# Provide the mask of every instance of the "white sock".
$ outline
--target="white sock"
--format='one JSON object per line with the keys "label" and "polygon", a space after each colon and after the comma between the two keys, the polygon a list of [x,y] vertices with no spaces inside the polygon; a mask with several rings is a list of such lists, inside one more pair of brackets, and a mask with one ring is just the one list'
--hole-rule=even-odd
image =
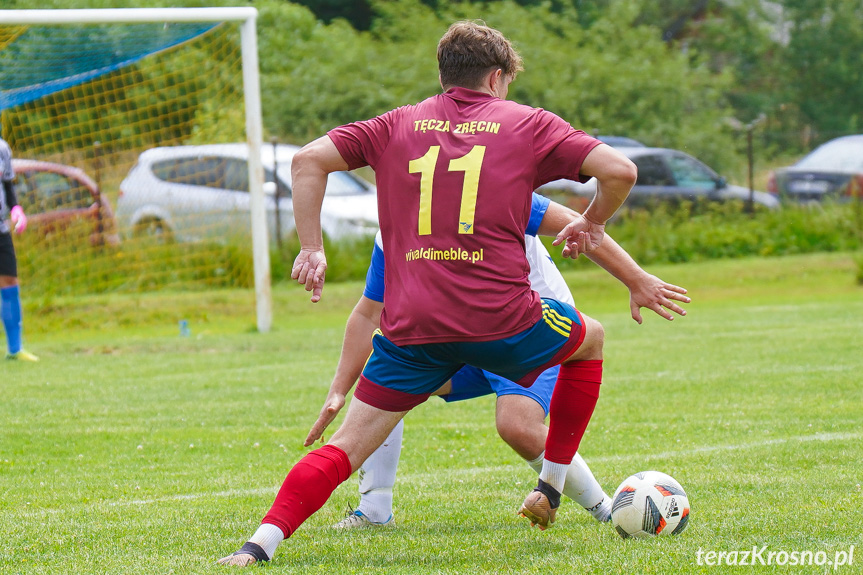
{"label": "white sock", "polygon": [[581,456],[577,452],[568,470],[563,493],[587,510],[599,521],[606,521],[610,515],[611,505],[611,500],[604,492],[602,488]]}
{"label": "white sock", "polygon": [[565,483],[568,470],[570,466],[568,464],[556,463],[543,459],[542,468],[539,475],[540,480],[554,488],[558,493],[562,493]]}
{"label": "white sock", "polygon": [[527,463],[538,475],[541,471],[544,458],[544,450],[538,457],[533,460],[528,460]]}
{"label": "white sock", "polygon": [[[577,453],[567,471],[562,493],[586,509],[599,521],[606,521],[610,515],[611,499],[606,495],[582,457]],[[544,452],[528,463],[537,473],[541,473],[543,465]]]}
{"label": "white sock", "polygon": [[372,522],[381,523],[388,521],[393,516],[393,490],[401,449],[404,424],[402,419],[396,426],[384,442],[363,464],[358,472],[359,482],[360,502],[357,509]]}
{"label": "white sock", "polygon": [[280,528],[271,524],[261,524],[255,533],[249,541],[257,544],[261,546],[267,554],[270,559],[272,559],[277,547],[284,540],[284,534]]}

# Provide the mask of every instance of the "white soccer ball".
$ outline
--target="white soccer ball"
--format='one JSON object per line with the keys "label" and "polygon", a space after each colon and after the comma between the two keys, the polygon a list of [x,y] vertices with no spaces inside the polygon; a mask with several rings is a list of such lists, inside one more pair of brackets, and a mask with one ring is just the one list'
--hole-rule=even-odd
{"label": "white soccer ball", "polygon": [[684,531],[688,524],[690,509],[689,500],[683,488],[675,479],[664,473],[656,471],[645,471],[632,475],[622,482],[615,492],[613,498],[611,517],[613,526],[623,538],[647,538],[659,535],[676,535]]}

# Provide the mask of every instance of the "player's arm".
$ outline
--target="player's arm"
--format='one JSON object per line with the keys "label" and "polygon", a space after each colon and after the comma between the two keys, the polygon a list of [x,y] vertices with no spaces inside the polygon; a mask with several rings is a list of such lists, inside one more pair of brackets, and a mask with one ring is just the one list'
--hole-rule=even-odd
{"label": "player's arm", "polygon": [[588,254],[600,246],[604,236],[605,224],[623,204],[637,178],[637,168],[631,160],[610,146],[600,143],[590,151],[583,161],[580,171],[582,175],[596,178],[597,183],[595,196],[583,214],[578,215],[559,231],[552,245],[564,243],[563,256],[577,258],[580,253]]}
{"label": "player's arm", "polygon": [[17,196],[13,182],[10,180],[3,180],[2,184],[4,189],[5,199],[6,205],[11,208],[18,204]]}
{"label": "player's arm", "polygon": [[351,313],[346,324],[345,335],[336,371],[327,396],[318,418],[312,427],[303,445],[309,446],[322,437],[326,428],[335,418],[346,402],[346,397],[358,379],[372,351],[372,339],[374,331],[379,328],[383,303],[362,296]]}
{"label": "player's arm", "polygon": [[638,323],[642,323],[640,308],[648,308],[669,321],[674,319],[672,312],[682,316],[687,314],[675,301],[690,303],[690,299],[685,288],[668,283],[642,269],[623,248],[607,235],[602,245],[596,250],[585,255],[623,283],[630,290],[630,306],[632,318]]}
{"label": "player's arm", "polygon": [[306,291],[312,291],[312,302],[320,301],[327,266],[324,252],[321,222],[321,209],[326,187],[328,175],[334,171],[348,170],[348,165],[329,136],[324,136],[304,146],[292,159],[292,197],[296,229],[300,241],[301,249],[293,265],[291,277],[305,286]]}
{"label": "player's arm", "polygon": [[4,191],[6,203],[10,210],[10,217],[14,227],[15,232],[20,233],[26,229],[27,223],[27,218],[19,204],[13,180],[3,180],[2,184]]}
{"label": "player's arm", "polygon": [[[683,316],[687,314],[674,300],[686,303],[692,301],[686,295],[687,289],[666,282],[642,269],[626,251],[607,234],[600,246],[585,255],[620,281],[629,289],[631,314],[634,320],[641,324],[642,320],[639,308],[644,307],[669,320],[673,320],[673,316],[668,310]],[[577,212],[554,202],[550,202],[538,230],[538,235],[554,235],[578,216]]]}
{"label": "player's arm", "polygon": [[597,181],[597,190],[591,203],[582,215],[590,221],[604,225],[624,203],[637,179],[637,168],[631,160],[614,148],[605,144],[600,144],[592,149],[584,159],[580,171],[582,175],[595,177]]}

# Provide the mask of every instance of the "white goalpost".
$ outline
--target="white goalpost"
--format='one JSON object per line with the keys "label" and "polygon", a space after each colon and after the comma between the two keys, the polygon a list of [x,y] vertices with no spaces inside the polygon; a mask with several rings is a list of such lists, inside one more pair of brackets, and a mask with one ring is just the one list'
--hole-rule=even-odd
{"label": "white goalpost", "polygon": [[[261,158],[263,137],[256,27],[257,10],[252,7],[208,8],[73,9],[63,10],[0,10],[0,28],[6,31],[0,34],[0,53],[12,45],[20,35],[19,29],[36,26],[155,24],[168,26],[183,23],[229,23],[240,28],[242,83],[242,102],[245,112],[245,140],[248,146],[248,186],[251,221],[252,258],[257,330],[268,333],[272,325],[272,303],[269,246],[264,188],[264,169]],[[135,161],[129,159],[148,145],[177,144],[187,144],[182,134],[171,140],[162,133],[148,138],[146,143],[126,146],[122,150],[125,170]],[[218,103],[206,105],[199,103],[198,115],[183,126],[186,136],[215,128],[195,124],[203,113],[218,118],[227,112]],[[2,108],[4,132],[11,131],[8,116],[27,114],[31,117],[56,116],[57,112],[52,108],[46,112],[32,107],[20,112],[24,104]],[[50,152],[62,155],[62,159],[84,157],[83,148],[91,149],[92,141],[76,141],[72,144],[57,147]],[[43,150],[20,135],[21,148],[36,154]],[[177,88],[175,80],[153,82],[188,95],[192,89]],[[149,97],[155,110],[162,105],[173,112],[174,108],[165,104],[162,97]],[[78,97],[100,99],[98,85]],[[172,123],[173,116],[147,120],[154,125]],[[94,135],[91,139],[109,140],[114,144],[118,139]],[[105,141],[95,141],[96,150],[107,148]],[[91,117],[114,112],[89,112]],[[43,129],[41,138],[48,139],[49,130]],[[104,100],[114,101],[116,97],[112,94]],[[192,114],[182,113],[183,122]],[[114,262],[121,262],[121,257],[114,255]],[[114,152],[122,147],[115,144]],[[159,129],[171,129],[163,125]],[[39,51],[29,48],[34,53]]]}

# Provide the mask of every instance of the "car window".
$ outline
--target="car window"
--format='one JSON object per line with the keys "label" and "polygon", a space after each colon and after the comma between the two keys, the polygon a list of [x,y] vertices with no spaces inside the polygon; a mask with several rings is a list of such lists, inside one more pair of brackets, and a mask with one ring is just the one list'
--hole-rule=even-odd
{"label": "car window", "polygon": [[16,191],[19,203],[26,213],[39,213],[44,212],[44,207],[39,204],[39,199],[37,193],[28,176],[19,172],[16,177],[15,184]]}
{"label": "car window", "polygon": [[708,189],[716,189],[716,177],[714,173],[705,166],[696,160],[686,156],[676,155],[672,155],[667,158],[669,167],[678,186]]}
{"label": "car window", "polygon": [[[248,193],[248,165],[246,161],[241,159],[218,156],[202,156],[198,157],[165,160],[154,163],[152,167],[153,174],[158,178],[167,182],[195,186],[199,186],[245,192]],[[273,174],[271,169],[265,169],[265,181],[273,181]]]}
{"label": "car window", "polygon": [[[344,171],[329,173],[326,191],[327,196],[341,196],[371,193],[371,188],[359,180],[356,176]],[[279,168],[282,184],[282,192],[291,195],[291,187],[286,184],[290,175],[290,165],[286,164],[280,164]],[[270,171],[266,181],[273,181]]]}
{"label": "car window", "polygon": [[203,186],[217,188],[224,188],[225,176],[225,159],[214,156],[204,156],[200,157],[180,158],[160,161],[153,164],[152,171],[157,178],[167,182],[195,186]]}
{"label": "car window", "polygon": [[78,181],[65,175],[52,172],[30,172],[19,174],[17,184],[18,199],[26,213],[41,213],[58,210],[85,209],[93,204],[94,200],[89,189]]}
{"label": "car window", "polygon": [[673,179],[664,161],[660,157],[654,156],[642,156],[634,159],[633,161],[636,165],[638,174],[636,185],[651,186],[670,186],[674,185]]}
{"label": "car window", "polygon": [[[225,188],[236,191],[249,192],[248,162],[245,160],[234,158],[227,158],[225,161],[225,175],[224,184]],[[265,168],[264,181],[267,182],[274,181],[273,177],[273,173],[271,169]]]}
{"label": "car window", "polygon": [[249,189],[248,167],[248,163],[243,160],[235,158],[229,158],[225,160],[225,176],[224,187],[231,190],[242,191],[248,193]]}
{"label": "car window", "polygon": [[360,194],[370,192],[369,188],[365,186],[352,175],[343,171],[329,174],[326,192],[330,196]]}

